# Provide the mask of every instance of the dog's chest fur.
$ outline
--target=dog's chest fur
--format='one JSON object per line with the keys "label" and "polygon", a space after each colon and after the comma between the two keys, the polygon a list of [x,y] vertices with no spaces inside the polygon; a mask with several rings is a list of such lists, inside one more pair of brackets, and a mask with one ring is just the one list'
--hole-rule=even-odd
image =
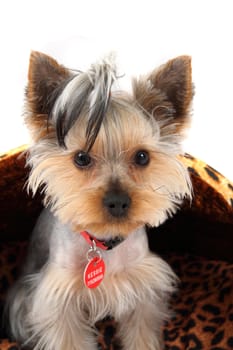
{"label": "dog's chest fur", "polygon": [[[65,268],[71,271],[82,272],[88,262],[87,253],[90,248],[90,246],[79,233],[72,232],[68,225],[61,224],[48,209],[45,209],[38,221],[33,234],[33,243],[37,242],[40,247],[38,254],[48,258],[50,263],[55,263],[57,266]],[[146,234],[144,228],[140,228],[127,237],[123,242],[114,248],[108,251],[98,249],[106,265],[106,279],[109,274],[122,272],[126,268],[132,268],[148,254],[148,246]],[[41,251],[42,247],[44,250],[44,255]],[[52,250],[48,248],[52,246]]]}
{"label": "dog's chest fur", "polygon": [[[33,245],[33,254],[35,254],[35,247],[41,247],[36,254],[47,256],[43,267],[40,266],[39,275],[42,282],[37,292],[38,297],[46,304],[60,300],[65,300],[69,294],[69,300],[73,300],[71,309],[76,310],[82,309],[88,313],[89,323],[93,324],[102,318],[110,315],[118,319],[124,314],[133,309],[138,302],[146,301],[151,298],[153,289],[153,299],[161,298],[164,293],[166,294],[169,289],[174,290],[170,280],[175,280],[174,275],[167,263],[157,256],[149,252],[147,239],[145,230],[141,228],[131,234],[120,245],[109,251],[101,251],[100,253],[106,265],[106,272],[103,280],[97,289],[89,289],[84,285],[83,278],[84,271],[88,262],[87,257],[87,253],[90,247],[83,237],[78,233],[72,232],[66,225],[62,225],[47,208],[42,214],[35,228],[32,239]],[[31,259],[29,259],[28,272],[33,273],[39,268],[30,265]],[[38,258],[34,255],[33,262]],[[43,246],[39,243],[43,242]],[[36,312],[40,312],[39,308]]]}

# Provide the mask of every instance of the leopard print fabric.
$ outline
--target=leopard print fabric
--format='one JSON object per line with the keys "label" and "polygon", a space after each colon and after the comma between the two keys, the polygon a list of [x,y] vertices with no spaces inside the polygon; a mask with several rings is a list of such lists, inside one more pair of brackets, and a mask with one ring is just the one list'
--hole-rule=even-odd
{"label": "leopard print fabric", "polygon": [[[192,205],[188,202],[176,216],[154,231],[148,232],[149,241],[151,249],[163,256],[173,268],[180,279],[179,291],[172,298],[171,308],[174,312],[171,320],[164,325],[163,332],[166,350],[233,350],[233,188],[233,184],[211,167],[187,154],[182,160],[189,170],[192,178],[194,193]],[[27,175],[25,168],[25,158],[22,154],[24,147],[0,157],[0,273],[0,314],[2,312],[6,294],[18,274],[18,270],[21,265],[26,253],[28,235],[41,208],[40,197],[32,200],[23,188]],[[98,350],[120,350],[120,345],[116,336],[116,326],[114,320],[108,319],[96,325],[99,331],[98,342]],[[2,326],[0,332],[0,350],[15,350],[21,348],[14,342],[10,342]]]}
{"label": "leopard print fabric", "polygon": [[228,350],[233,349],[233,264],[221,261],[208,260],[202,257],[188,255],[182,256],[176,256],[172,255],[167,259],[181,280],[179,292],[173,296],[172,307],[175,311],[175,315],[171,321],[167,323],[164,329],[164,337],[166,346],[165,350],[182,350],[187,349],[204,350]]}
{"label": "leopard print fabric", "polygon": [[[171,320],[165,324],[163,331],[165,344],[165,350],[183,350],[187,349],[204,350],[228,350],[233,349],[233,264],[222,261],[208,260],[202,257],[194,256],[187,254],[183,256],[174,254],[165,257],[180,278],[180,284],[178,292],[172,298],[171,308],[174,312]],[[5,274],[2,275],[1,282],[1,298],[4,300],[6,288],[14,281],[18,263],[21,260],[27,244],[23,243],[12,245],[6,251],[2,246],[1,253],[4,249],[4,256],[1,260],[5,267]],[[108,319],[96,325],[99,331],[98,342],[99,350],[120,350],[120,345],[116,337],[116,326],[114,320]],[[3,339],[0,343],[0,350],[13,350],[20,349],[18,345]]]}

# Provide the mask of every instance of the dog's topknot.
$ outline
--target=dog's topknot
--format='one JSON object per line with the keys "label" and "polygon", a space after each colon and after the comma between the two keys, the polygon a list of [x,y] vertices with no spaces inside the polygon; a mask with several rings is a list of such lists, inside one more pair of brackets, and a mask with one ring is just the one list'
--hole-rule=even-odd
{"label": "dog's topknot", "polygon": [[67,134],[79,117],[85,114],[88,121],[87,123],[86,134],[87,139],[86,144],[86,150],[89,151],[93,145],[100,129],[103,120],[106,114],[111,96],[111,89],[113,84],[117,78],[115,61],[113,55],[111,55],[101,61],[92,65],[90,69],[86,72],[79,72],[73,75],[68,79],[54,91],[53,98],[55,102],[50,114],[51,120],[55,123],[58,142],[60,146],[66,147],[65,142],[65,138]]}

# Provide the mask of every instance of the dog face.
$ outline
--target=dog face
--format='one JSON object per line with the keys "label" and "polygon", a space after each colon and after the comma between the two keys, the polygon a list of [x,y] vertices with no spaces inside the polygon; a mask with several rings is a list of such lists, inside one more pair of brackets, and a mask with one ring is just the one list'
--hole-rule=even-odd
{"label": "dog face", "polygon": [[46,204],[50,204],[53,211],[63,223],[69,223],[75,231],[88,230],[98,237],[103,238],[121,235],[126,236],[136,229],[145,225],[157,226],[176,211],[177,207],[185,196],[190,196],[191,186],[187,172],[178,159],[183,132],[189,121],[188,114],[192,97],[191,65],[189,57],[182,56],[170,61],[149,75],[134,81],[132,95],[112,88],[117,76],[115,66],[107,61],[92,66],[88,72],[74,74],[51,58],[41,53],[32,52],[29,70],[29,79],[26,96],[26,107],[25,120],[30,130],[33,142],[28,161],[32,169],[29,179],[29,185],[34,194],[41,186],[44,192]]}

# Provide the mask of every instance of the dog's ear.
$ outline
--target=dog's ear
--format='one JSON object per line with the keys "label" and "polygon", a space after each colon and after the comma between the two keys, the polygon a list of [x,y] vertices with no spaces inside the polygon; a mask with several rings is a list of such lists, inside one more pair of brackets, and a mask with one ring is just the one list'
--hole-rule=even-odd
{"label": "dog's ear", "polygon": [[26,91],[26,98],[30,109],[32,113],[45,115],[49,114],[51,107],[53,103],[53,94],[56,89],[63,81],[67,79],[70,75],[69,71],[65,68],[57,63],[58,62],[49,56],[39,52],[33,51],[31,54],[30,59],[28,75],[28,85]]}
{"label": "dog's ear", "polygon": [[39,52],[34,51],[31,53],[28,74],[28,84],[26,88],[25,122],[30,132],[32,138],[35,142],[42,137],[49,134],[53,131],[53,126],[49,124],[49,115],[56,98],[56,92],[61,85],[70,77],[70,71],[57,63],[58,62],[49,56]]}
{"label": "dog's ear", "polygon": [[191,60],[190,56],[180,56],[173,59],[164,64],[147,76],[134,81],[133,86],[134,95],[137,101],[145,111],[153,115],[157,120],[161,121],[161,134],[172,133],[180,133],[189,121],[189,112],[190,106],[194,92],[193,91],[192,77]]}

